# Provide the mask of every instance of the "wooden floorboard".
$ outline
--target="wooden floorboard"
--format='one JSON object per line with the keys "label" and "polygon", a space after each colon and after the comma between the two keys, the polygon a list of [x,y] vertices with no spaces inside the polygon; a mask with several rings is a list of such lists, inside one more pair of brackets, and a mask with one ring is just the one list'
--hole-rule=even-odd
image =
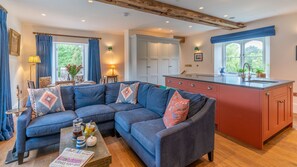
{"label": "wooden floorboard", "polygon": [[[216,132],[215,139],[215,147],[214,162],[209,162],[206,155],[204,156],[189,166],[192,167],[212,167],[216,166],[221,167],[239,167],[237,166],[248,167],[297,167],[297,113],[294,116],[294,124],[293,128],[288,128],[283,131],[272,139],[266,143],[263,150],[258,150],[236,141],[228,139],[229,138]],[[140,167],[145,166],[138,156],[137,156],[121,138],[111,137],[105,137],[106,143],[112,155],[112,162],[111,167]],[[25,159],[25,163],[21,167],[41,167],[46,166],[58,156],[59,145],[54,145],[42,149],[31,151],[29,158]],[[0,142],[0,166],[9,167],[14,167],[18,166],[17,163],[13,163],[6,165],[4,163],[6,156],[6,152],[13,147],[15,137],[8,141]]]}

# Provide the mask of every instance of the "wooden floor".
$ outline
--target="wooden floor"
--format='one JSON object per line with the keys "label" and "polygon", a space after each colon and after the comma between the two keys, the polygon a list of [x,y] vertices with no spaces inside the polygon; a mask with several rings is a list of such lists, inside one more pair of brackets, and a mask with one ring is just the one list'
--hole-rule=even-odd
{"label": "wooden floor", "polygon": [[[219,134],[215,134],[215,157],[214,162],[209,162],[206,155],[199,160],[190,165],[190,167],[198,166],[199,167],[211,167],[215,166],[232,167],[232,166],[237,167],[241,166],[244,167],[297,167],[297,116],[295,113],[294,118],[294,128],[288,128],[273,138],[273,139],[266,143],[263,150],[254,149],[241,143],[238,143],[233,140],[228,139]],[[112,155],[112,162],[111,167],[132,167],[145,166],[141,160],[137,156],[127,145],[121,138],[111,137],[106,137],[105,140],[108,147]],[[43,149],[32,151],[31,150],[29,158],[25,159],[25,163],[20,166],[24,167],[28,166],[37,167],[48,166],[50,162],[54,160],[58,155],[58,145],[54,145]],[[15,163],[5,165],[4,163],[6,156],[6,152],[14,145],[15,138],[4,142],[0,142],[0,166],[9,167],[19,166]]]}

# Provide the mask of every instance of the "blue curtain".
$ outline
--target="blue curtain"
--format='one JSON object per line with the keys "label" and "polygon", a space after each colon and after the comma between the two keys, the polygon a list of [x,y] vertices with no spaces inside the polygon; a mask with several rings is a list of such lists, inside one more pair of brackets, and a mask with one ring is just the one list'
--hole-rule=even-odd
{"label": "blue curtain", "polygon": [[99,83],[99,82],[101,78],[101,71],[100,58],[99,41],[98,39],[89,39],[89,43],[88,58],[88,80],[91,80],[97,83]]}
{"label": "blue curtain", "polygon": [[52,40],[52,36],[39,34],[37,35],[36,36],[36,43],[37,55],[40,56],[41,62],[42,63],[37,64],[36,69],[36,87],[39,88],[39,78],[42,77],[52,76],[52,48],[53,44]]}
{"label": "blue curtain", "polygon": [[255,38],[270,36],[272,36],[276,35],[275,28],[275,26],[270,26],[268,27],[267,27],[251,30],[240,32],[229,34],[217,36],[211,37],[211,42],[212,44],[219,43],[228,42],[232,41],[248,39]]}
{"label": "blue curtain", "polygon": [[10,84],[9,63],[9,59],[8,44],[8,40],[7,21],[6,23],[7,17],[7,13],[1,9],[0,10],[0,131],[0,141],[7,140],[13,137],[13,134],[14,128],[12,115],[6,115],[5,112],[10,109],[11,109],[11,89]]}

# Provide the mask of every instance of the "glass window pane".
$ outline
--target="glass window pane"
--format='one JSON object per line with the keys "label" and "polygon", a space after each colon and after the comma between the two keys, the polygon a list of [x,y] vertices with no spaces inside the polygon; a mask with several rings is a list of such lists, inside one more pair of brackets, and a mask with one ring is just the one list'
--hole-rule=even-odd
{"label": "glass window pane", "polygon": [[240,58],[233,57],[229,58],[231,57],[227,58],[226,59],[226,72],[229,73],[237,73],[238,70],[240,66]]}
{"label": "glass window pane", "polygon": [[[79,65],[83,65],[83,47],[82,45],[74,44],[58,44],[57,46],[57,50],[58,68],[58,80],[67,80],[68,74],[68,73],[66,70],[65,66],[69,64],[74,64],[78,66]],[[78,73],[81,74],[83,73],[83,70],[82,70]]]}
{"label": "glass window pane", "polygon": [[231,44],[227,44],[226,47],[226,57],[240,57],[240,51],[241,53],[240,44],[236,43],[229,43]]}
{"label": "glass window pane", "polygon": [[263,42],[258,40],[253,40],[248,42],[247,42],[244,47],[245,55],[245,62],[249,63],[251,65],[254,72],[257,70],[255,69],[261,69],[265,70],[264,67],[264,61],[263,57],[264,51],[263,53],[264,48],[263,46]]}
{"label": "glass window pane", "polygon": [[228,73],[236,73],[240,67],[240,57],[241,49],[240,44],[236,43],[229,43],[231,44],[227,44],[225,50],[226,48],[226,61],[225,59],[226,71]]}

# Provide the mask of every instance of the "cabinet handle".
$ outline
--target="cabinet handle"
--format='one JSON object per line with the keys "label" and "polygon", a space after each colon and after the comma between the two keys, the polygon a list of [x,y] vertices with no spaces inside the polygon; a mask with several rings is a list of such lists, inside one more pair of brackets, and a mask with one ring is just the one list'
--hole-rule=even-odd
{"label": "cabinet handle", "polygon": [[289,86],[290,89],[292,89],[292,86]]}
{"label": "cabinet handle", "polygon": [[191,87],[195,87],[195,83],[194,85],[192,82]]}
{"label": "cabinet handle", "polygon": [[171,67],[173,66],[169,66],[167,67]]}
{"label": "cabinet handle", "polygon": [[151,66],[147,66],[147,68],[151,68]]}
{"label": "cabinet handle", "polygon": [[209,85],[207,89],[209,90],[211,90],[214,89],[210,86]]}
{"label": "cabinet handle", "polygon": [[270,92],[266,92],[266,96],[270,96]]}
{"label": "cabinet handle", "polygon": [[179,85],[182,85],[182,82],[178,82]]}

